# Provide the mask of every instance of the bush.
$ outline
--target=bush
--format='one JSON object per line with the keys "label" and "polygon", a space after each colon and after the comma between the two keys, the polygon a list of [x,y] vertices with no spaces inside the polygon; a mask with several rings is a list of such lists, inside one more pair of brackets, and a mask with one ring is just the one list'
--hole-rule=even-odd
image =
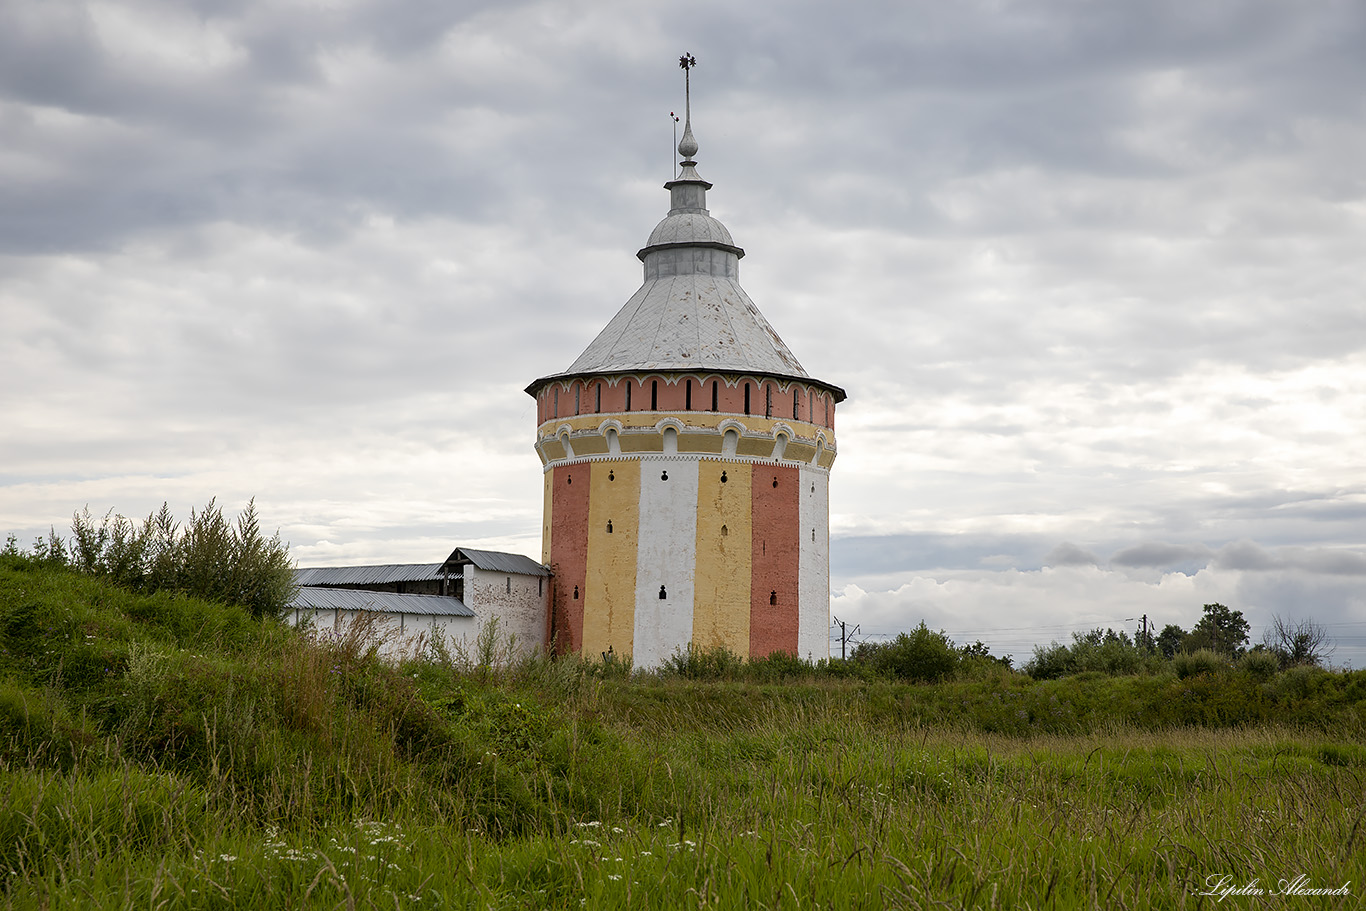
{"label": "bush", "polygon": [[1222,655],[1210,649],[1201,648],[1191,653],[1181,653],[1174,657],[1172,663],[1173,668],[1177,675],[1181,679],[1216,673],[1229,667],[1229,660]]}
{"label": "bush", "polygon": [[1257,648],[1245,653],[1237,664],[1238,668],[1247,673],[1256,680],[1263,682],[1269,680],[1275,676],[1280,667],[1280,661],[1276,654],[1261,648]]}
{"label": "bush", "polygon": [[[139,526],[124,517],[107,514],[96,524],[87,508],[72,515],[71,565],[87,574],[107,577],[119,584],[141,592],[177,591],[209,601],[242,605],[255,617],[282,615],[294,592],[294,566],[278,534],[268,540],[262,535],[252,499],[234,524],[227,520],[213,498],[200,513],[192,510],[190,520],[182,530],[165,504]],[[45,561],[66,560],[59,541],[35,543]]]}
{"label": "bush", "polygon": [[855,660],[869,663],[877,673],[897,679],[918,682],[938,682],[952,675],[960,663],[961,657],[953,642],[942,632],[930,631],[923,622],[910,633],[901,633],[890,642],[861,644],[854,652]]}

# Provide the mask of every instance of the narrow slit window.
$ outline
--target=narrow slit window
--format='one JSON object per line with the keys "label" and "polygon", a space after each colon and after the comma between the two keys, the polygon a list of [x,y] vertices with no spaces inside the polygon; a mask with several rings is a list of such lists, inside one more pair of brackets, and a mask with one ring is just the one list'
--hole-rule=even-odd
{"label": "narrow slit window", "polygon": [[772,590],[770,594],[769,604],[772,606],[777,606],[777,595],[776,590]]}
{"label": "narrow slit window", "polygon": [[748,416],[751,412],[751,389],[750,384],[746,381],[744,391],[744,413]]}
{"label": "narrow slit window", "polygon": [[651,410],[654,411],[658,410],[658,381],[652,381],[651,400]]}
{"label": "narrow slit window", "polygon": [[797,420],[799,416],[798,412],[799,406],[799,399],[798,392],[795,388],[793,392],[792,415],[793,420]]}
{"label": "narrow slit window", "polygon": [[719,381],[713,379],[712,390],[712,395],[711,412],[718,412],[719,396]]}
{"label": "narrow slit window", "polygon": [[575,413],[576,415],[581,413],[581,395],[582,387],[577,385],[575,387]]}
{"label": "narrow slit window", "polygon": [[723,470],[720,477],[720,482],[724,484],[728,482],[727,472]]}
{"label": "narrow slit window", "polygon": [[667,599],[667,594],[665,586],[663,583],[660,587],[659,594],[658,596],[661,601]]}
{"label": "narrow slit window", "polygon": [[632,383],[628,378],[625,385],[625,406],[624,410],[629,412],[631,409],[631,399]]}
{"label": "narrow slit window", "polygon": [[554,390],[554,416],[559,417],[559,394],[560,390],[557,386]]}
{"label": "narrow slit window", "polygon": [[511,595],[511,581],[512,581],[509,575],[506,580],[506,593]]}
{"label": "narrow slit window", "polygon": [[690,379],[686,381],[685,404],[685,410],[692,411],[692,382]]}
{"label": "narrow slit window", "polygon": [[606,534],[613,534],[613,522],[609,519],[606,525]]}
{"label": "narrow slit window", "polygon": [[576,585],[573,590],[573,599],[578,601],[579,597],[579,587]]}
{"label": "narrow slit window", "polygon": [[765,418],[772,418],[772,398],[773,388],[771,384],[765,384]]}
{"label": "narrow slit window", "polygon": [[602,384],[600,381],[595,388],[595,412],[600,413],[602,409]]}

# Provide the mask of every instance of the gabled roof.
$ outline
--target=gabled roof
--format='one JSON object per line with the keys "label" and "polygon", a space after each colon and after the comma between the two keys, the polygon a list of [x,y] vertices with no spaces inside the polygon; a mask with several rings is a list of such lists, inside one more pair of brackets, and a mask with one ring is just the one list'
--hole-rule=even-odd
{"label": "gabled roof", "polygon": [[475,612],[460,600],[452,597],[432,595],[408,594],[322,587],[302,586],[287,607],[296,610],[335,610],[437,616],[476,617]]}
{"label": "gabled roof", "polygon": [[526,556],[502,552],[478,550],[464,547],[457,547],[442,565],[451,567],[469,565],[484,571],[547,577],[553,575],[549,568]]}
{"label": "gabled roof", "polygon": [[406,582],[439,581],[442,577],[442,563],[429,564],[391,564],[331,567],[299,568],[295,570],[295,584],[301,586],[380,585]]}

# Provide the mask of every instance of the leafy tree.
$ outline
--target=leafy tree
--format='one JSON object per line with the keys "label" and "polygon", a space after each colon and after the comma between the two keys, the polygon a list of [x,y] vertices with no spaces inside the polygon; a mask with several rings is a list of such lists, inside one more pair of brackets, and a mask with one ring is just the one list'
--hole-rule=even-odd
{"label": "leafy tree", "polygon": [[1250,628],[1241,611],[1233,610],[1219,603],[1203,605],[1204,615],[1183,641],[1182,648],[1189,653],[1204,648],[1228,658],[1237,658],[1242,654],[1246,645]]}
{"label": "leafy tree", "polygon": [[1166,659],[1171,659],[1179,652],[1187,635],[1186,631],[1176,624],[1168,624],[1157,637],[1156,644],[1159,653]]}

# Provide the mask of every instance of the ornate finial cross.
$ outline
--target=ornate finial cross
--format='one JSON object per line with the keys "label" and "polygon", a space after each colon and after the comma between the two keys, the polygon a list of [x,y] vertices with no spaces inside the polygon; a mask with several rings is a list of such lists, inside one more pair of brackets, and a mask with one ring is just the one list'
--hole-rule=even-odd
{"label": "ornate finial cross", "polygon": [[690,120],[690,71],[697,63],[696,58],[688,52],[679,57],[679,66],[685,71],[685,124],[683,137],[677,148],[684,160],[682,164],[689,166],[696,163],[692,161],[698,149],[696,141],[692,134]]}
{"label": "ornate finial cross", "polygon": [[679,65],[685,72],[685,123],[690,122],[690,69],[696,66],[697,62],[695,57],[689,53],[685,52],[679,59]]}

